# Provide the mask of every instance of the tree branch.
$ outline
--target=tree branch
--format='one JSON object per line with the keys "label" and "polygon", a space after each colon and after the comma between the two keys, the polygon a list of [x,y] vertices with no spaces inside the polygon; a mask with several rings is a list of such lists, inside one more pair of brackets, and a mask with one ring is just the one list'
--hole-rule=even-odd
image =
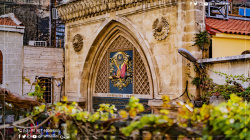
{"label": "tree branch", "polygon": [[31,97],[23,96],[19,95],[15,93],[13,93],[6,89],[2,88],[0,88],[0,101],[1,101],[13,104],[15,106],[21,108],[28,109],[33,106],[37,106],[41,105],[41,103]]}

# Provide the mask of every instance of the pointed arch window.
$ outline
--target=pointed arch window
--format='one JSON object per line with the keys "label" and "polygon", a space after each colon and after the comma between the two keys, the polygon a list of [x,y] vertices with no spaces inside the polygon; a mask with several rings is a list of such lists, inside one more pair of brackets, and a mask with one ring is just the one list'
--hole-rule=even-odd
{"label": "pointed arch window", "polygon": [[[150,85],[147,71],[144,63],[139,53],[135,48],[133,44],[123,36],[118,36],[111,44],[108,49],[102,61],[97,74],[96,80],[95,93],[111,93],[128,94],[132,94],[141,96],[150,96]],[[119,59],[124,59],[123,63],[128,62],[125,64],[119,64]]]}
{"label": "pointed arch window", "polygon": [[95,78],[95,84],[93,100],[93,109],[97,110],[102,103],[115,105],[118,110],[125,108],[129,101],[128,97],[129,98],[133,96],[140,98],[140,102],[144,105],[145,109],[143,113],[151,113],[151,109],[148,105],[148,99],[152,99],[152,88],[152,83],[150,79],[150,72],[147,64],[143,59],[143,54],[141,55],[136,47],[135,43],[129,40],[129,38],[122,35],[118,35],[113,41],[108,44],[107,49],[102,58]]}

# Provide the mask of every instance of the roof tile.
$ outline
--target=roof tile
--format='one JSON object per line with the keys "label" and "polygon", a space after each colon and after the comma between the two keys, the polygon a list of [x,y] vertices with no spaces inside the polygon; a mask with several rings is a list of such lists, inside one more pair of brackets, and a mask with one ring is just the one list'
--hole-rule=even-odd
{"label": "roof tile", "polygon": [[207,28],[207,31],[212,34],[221,33],[238,34],[239,34],[246,35],[244,34],[250,35],[250,21],[247,21],[235,19],[230,19],[226,20],[222,19],[206,18],[206,25],[210,27],[211,28]]}
{"label": "roof tile", "polygon": [[13,13],[9,13],[11,14],[1,15],[0,16],[0,25],[17,26],[23,26],[23,24],[15,17]]}

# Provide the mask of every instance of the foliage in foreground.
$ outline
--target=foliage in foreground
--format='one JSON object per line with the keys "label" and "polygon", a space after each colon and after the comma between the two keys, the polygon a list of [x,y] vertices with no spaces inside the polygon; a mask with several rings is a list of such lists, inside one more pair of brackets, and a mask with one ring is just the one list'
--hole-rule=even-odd
{"label": "foliage in foreground", "polygon": [[250,110],[250,103],[247,103],[247,101],[243,101],[242,98],[235,96],[237,95],[231,94],[230,96],[230,100],[227,102],[222,103],[214,108],[210,114],[209,123],[206,128],[205,126],[204,133],[204,138],[209,139],[213,138],[210,136],[216,136],[217,138],[222,137],[220,138],[225,137],[228,139],[234,140],[241,139],[245,139],[249,140],[250,138],[250,116],[249,118]]}
{"label": "foliage in foreground", "polygon": [[[76,102],[69,104],[65,97],[63,102],[59,102],[53,105],[47,106],[43,105],[35,107],[33,111],[27,115],[32,118],[33,121],[29,121],[23,124],[23,128],[29,123],[34,121],[39,118],[41,114],[47,114],[47,118],[37,126],[30,127],[35,129],[41,127],[46,122],[50,122],[49,129],[59,129],[63,132],[67,132],[72,140],[79,136],[84,136],[87,140],[90,136],[94,139],[102,138],[103,139],[108,139],[112,135],[119,135],[119,139],[126,139],[127,136],[135,136],[136,132],[141,130],[146,133],[145,139],[155,138],[158,136],[170,138],[176,136],[189,138],[194,137],[203,137],[203,139],[245,139],[250,140],[250,118],[248,117],[250,113],[250,104],[234,94],[231,94],[229,100],[217,106],[209,105],[204,105],[200,108],[194,108],[192,103],[185,103],[178,101],[172,101],[166,96],[163,97],[163,108],[159,110],[154,114],[149,114],[139,115],[144,109],[143,105],[139,103],[139,99],[132,97],[130,100],[126,110],[122,110],[118,112],[119,116],[115,117],[116,109],[114,105],[105,104],[101,104],[97,112],[91,113],[87,111],[83,111],[77,104]],[[171,115],[170,110],[176,102],[178,106],[178,112],[176,116]],[[15,126],[19,128],[22,128],[22,126]]]}
{"label": "foliage in foreground", "polygon": [[[193,104],[183,104],[179,102],[180,107],[178,111],[177,119],[173,118],[170,118],[167,116],[168,112],[167,110],[161,110],[161,115],[155,115],[151,114],[142,116],[141,119],[132,123],[128,126],[122,129],[127,136],[131,134],[131,132],[137,129],[141,129],[146,126],[155,127],[153,133],[161,132],[160,133],[164,134],[165,129],[167,125],[170,129],[175,123],[185,128],[191,128],[198,134],[202,134],[203,139],[245,139],[250,140],[250,120],[249,116],[250,112],[250,104],[234,94],[231,93],[229,102],[224,102],[217,106],[209,105],[204,105],[200,108],[193,108]],[[187,137],[187,134],[181,134]]]}

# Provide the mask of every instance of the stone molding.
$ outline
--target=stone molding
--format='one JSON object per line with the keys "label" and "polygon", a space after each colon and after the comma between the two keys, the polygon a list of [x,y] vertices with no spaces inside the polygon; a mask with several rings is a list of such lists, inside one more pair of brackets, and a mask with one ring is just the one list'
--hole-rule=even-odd
{"label": "stone molding", "polygon": [[250,54],[246,54],[242,55],[230,56],[224,57],[210,58],[204,59],[200,59],[199,58],[198,63],[217,63],[226,62],[233,61],[244,60],[242,61],[249,59],[250,59]]}
{"label": "stone molding", "polygon": [[19,33],[24,34],[24,31],[25,27],[23,26],[14,26],[0,25],[0,31],[13,32],[15,32]]}
{"label": "stone molding", "polygon": [[[76,0],[68,3],[62,4],[58,6],[57,7],[58,13],[60,17],[64,22],[68,23],[80,20],[80,19],[84,19],[93,17],[101,15],[115,11],[126,9],[132,9],[133,7],[137,7],[133,10],[137,11],[144,10],[153,9],[156,7],[168,5],[176,4],[177,0],[122,0],[118,1],[118,0],[113,1],[103,0]],[[131,12],[132,11],[128,10],[127,12]]]}

